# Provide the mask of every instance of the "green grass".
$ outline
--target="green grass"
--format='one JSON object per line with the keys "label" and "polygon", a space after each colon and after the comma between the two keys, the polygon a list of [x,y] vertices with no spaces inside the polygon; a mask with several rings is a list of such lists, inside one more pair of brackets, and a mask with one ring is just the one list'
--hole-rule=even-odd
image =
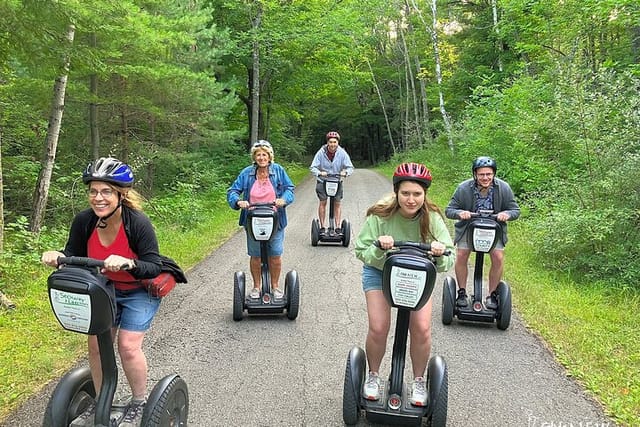
{"label": "green grass", "polygon": [[515,308],[521,313],[528,326],[548,344],[558,360],[567,370],[568,374],[583,384],[590,394],[602,403],[608,415],[622,425],[637,425],[640,418],[640,332],[637,327],[640,322],[640,295],[636,292],[618,289],[607,283],[578,283],[562,272],[542,271],[536,264],[526,240],[526,224],[514,225],[510,235],[505,276],[512,288]]}

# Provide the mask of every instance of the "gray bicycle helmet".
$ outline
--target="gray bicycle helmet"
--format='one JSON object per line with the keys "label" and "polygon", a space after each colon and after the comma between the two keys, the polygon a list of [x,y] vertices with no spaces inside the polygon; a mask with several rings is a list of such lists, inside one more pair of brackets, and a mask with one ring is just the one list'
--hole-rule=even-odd
{"label": "gray bicycle helmet", "polygon": [[131,187],[134,182],[134,176],[130,167],[126,164],[114,158],[108,157],[103,157],[89,164],[84,171],[82,178],[84,183],[87,184],[93,181],[103,181],[122,187]]}

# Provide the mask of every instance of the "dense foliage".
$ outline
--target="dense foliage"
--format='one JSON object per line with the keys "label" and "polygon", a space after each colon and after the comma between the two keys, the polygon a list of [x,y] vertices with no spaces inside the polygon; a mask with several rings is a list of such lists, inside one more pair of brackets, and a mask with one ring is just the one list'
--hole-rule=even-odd
{"label": "dense foliage", "polygon": [[[400,153],[420,153],[420,159],[435,166],[434,175],[456,182],[470,176],[469,164],[477,154],[496,157],[500,175],[512,184],[524,210],[523,220],[537,260],[551,271],[566,271],[584,286],[603,281],[624,292],[639,292],[640,274],[640,3],[636,0],[339,0],[131,0],[59,1],[13,0],[0,2],[0,158],[1,220],[0,290],[19,298],[25,291],[23,273],[32,271],[42,250],[62,245],[71,216],[87,205],[78,174],[91,158],[112,155],[131,163],[154,222],[187,230],[220,203],[231,178],[247,163],[253,111],[258,111],[258,136],[273,141],[277,160],[306,165],[328,130],[338,130],[357,167],[377,163]],[[51,133],[52,87],[67,76],[62,124],[53,159],[46,158],[45,140]],[[42,171],[52,159],[53,172],[48,186],[44,227],[32,234],[29,223]],[[257,110],[251,81],[258,69],[259,94]],[[66,40],[71,28],[76,32],[73,41]]]}

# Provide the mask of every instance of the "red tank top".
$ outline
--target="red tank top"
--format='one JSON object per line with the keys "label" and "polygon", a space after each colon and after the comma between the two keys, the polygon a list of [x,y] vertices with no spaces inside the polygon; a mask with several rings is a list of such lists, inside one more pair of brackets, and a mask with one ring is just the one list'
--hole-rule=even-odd
{"label": "red tank top", "polygon": [[[137,255],[133,252],[129,246],[128,239],[124,230],[124,226],[122,223],[114,241],[110,246],[105,246],[101,243],[96,229],[92,232],[87,243],[87,253],[89,257],[102,260],[113,254],[122,256],[131,259],[138,259]],[[116,272],[106,272],[105,274],[109,280],[113,281],[116,289],[121,290],[128,290],[135,289],[143,285],[127,271],[123,270]]]}

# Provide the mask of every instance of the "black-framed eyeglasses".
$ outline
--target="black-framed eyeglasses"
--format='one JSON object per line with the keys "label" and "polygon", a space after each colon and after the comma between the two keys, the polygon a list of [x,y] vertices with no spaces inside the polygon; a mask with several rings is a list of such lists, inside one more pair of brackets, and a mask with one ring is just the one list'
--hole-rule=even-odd
{"label": "black-framed eyeglasses", "polygon": [[493,173],[478,173],[477,176],[480,177],[491,177],[495,174]]}
{"label": "black-framed eyeglasses", "polygon": [[95,198],[99,195],[100,195],[104,198],[108,198],[112,197],[115,193],[116,191],[110,188],[106,188],[101,190],[91,189],[87,193],[90,198]]}

